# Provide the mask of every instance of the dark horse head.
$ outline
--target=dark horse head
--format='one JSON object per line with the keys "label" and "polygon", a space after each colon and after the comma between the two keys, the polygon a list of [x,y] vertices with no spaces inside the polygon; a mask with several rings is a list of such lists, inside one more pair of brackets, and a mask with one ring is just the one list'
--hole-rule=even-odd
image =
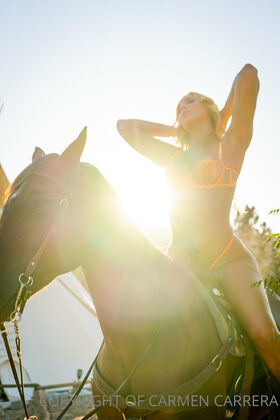
{"label": "dark horse head", "polygon": [[[46,154],[40,149],[36,147],[31,163],[15,180],[10,189],[7,201],[3,210],[0,227],[0,322],[7,321],[14,307],[17,292],[19,288],[19,275],[24,273],[30,260],[39,248],[55,220],[57,220],[55,230],[51,236],[49,242],[40,259],[32,276],[34,280],[32,293],[36,292],[60,274],[70,271],[81,265],[86,254],[88,245],[84,241],[82,233],[86,228],[87,212],[91,210],[88,201],[85,206],[81,205],[84,197],[88,196],[88,182],[82,182],[81,179],[88,179],[88,172],[99,172],[93,167],[86,164],[80,164],[80,158],[86,142],[86,127],[74,142],[70,144],[62,154]],[[60,204],[65,195],[69,195],[70,188],[70,206],[62,212]],[[83,215],[82,207],[86,211]]]}

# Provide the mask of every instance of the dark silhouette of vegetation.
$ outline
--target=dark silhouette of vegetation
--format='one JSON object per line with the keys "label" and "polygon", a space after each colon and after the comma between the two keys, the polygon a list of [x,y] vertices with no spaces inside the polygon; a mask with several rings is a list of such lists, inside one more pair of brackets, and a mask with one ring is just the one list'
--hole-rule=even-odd
{"label": "dark silhouette of vegetation", "polygon": [[[256,257],[263,280],[260,280],[258,283],[254,283],[254,285],[259,285],[263,282],[269,294],[275,293],[280,295],[280,234],[274,234],[266,223],[267,222],[260,222],[259,217],[254,206],[250,207],[247,204],[243,212],[238,211],[234,223],[235,231],[249,249]],[[280,209],[269,212],[272,214],[279,214]]]}

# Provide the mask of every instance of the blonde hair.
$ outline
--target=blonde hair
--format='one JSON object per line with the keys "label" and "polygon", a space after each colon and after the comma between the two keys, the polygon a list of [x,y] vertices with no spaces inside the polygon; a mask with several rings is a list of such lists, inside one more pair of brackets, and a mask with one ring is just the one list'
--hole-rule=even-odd
{"label": "blonde hair", "polygon": [[[220,121],[220,115],[218,107],[214,101],[211,98],[197,92],[190,92],[182,98],[177,105],[176,110],[176,121],[174,126],[178,126],[178,111],[181,103],[187,96],[204,104],[208,112],[213,130],[216,134]],[[182,128],[182,133],[175,139],[179,146],[184,149],[188,149],[190,145],[189,134]]]}

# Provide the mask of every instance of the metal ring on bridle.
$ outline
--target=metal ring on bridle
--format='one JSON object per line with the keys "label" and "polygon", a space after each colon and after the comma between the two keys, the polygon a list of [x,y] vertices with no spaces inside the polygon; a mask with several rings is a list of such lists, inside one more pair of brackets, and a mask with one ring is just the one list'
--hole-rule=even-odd
{"label": "metal ring on bridle", "polygon": [[[27,286],[31,286],[33,283],[33,278],[30,276],[26,277],[24,272],[23,274],[22,272],[22,275],[21,273],[19,277],[19,281],[21,285],[21,286],[25,287]],[[24,278],[27,280],[23,281],[23,279]]]}
{"label": "metal ring on bridle", "polygon": [[10,321],[13,322],[20,322],[20,321],[22,317],[22,312],[21,314],[18,310],[14,310],[10,315]]}
{"label": "metal ring on bridle", "polygon": [[68,199],[64,197],[64,198],[61,199],[59,204],[60,206],[61,207],[65,209],[67,209],[70,205],[69,201]]}

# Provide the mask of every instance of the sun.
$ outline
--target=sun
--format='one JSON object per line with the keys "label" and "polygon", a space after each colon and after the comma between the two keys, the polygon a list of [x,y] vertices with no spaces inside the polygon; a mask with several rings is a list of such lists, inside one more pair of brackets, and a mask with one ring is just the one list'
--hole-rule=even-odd
{"label": "sun", "polygon": [[134,155],[133,160],[128,152],[128,156],[122,156],[121,161],[119,157],[117,168],[114,164],[114,160],[106,160],[107,165],[103,172],[105,176],[117,193],[119,197],[121,207],[127,217],[135,222],[142,231],[147,232],[152,231],[169,230],[169,209],[170,205],[169,194],[169,190],[165,179],[164,170],[144,159]]}
{"label": "sun", "polygon": [[169,194],[164,180],[148,179],[142,177],[137,181],[138,186],[142,181],[143,185],[142,189],[130,188],[124,189],[120,194],[120,199],[122,207],[126,214],[136,222],[140,229],[145,231],[154,230],[167,229],[169,226]]}

